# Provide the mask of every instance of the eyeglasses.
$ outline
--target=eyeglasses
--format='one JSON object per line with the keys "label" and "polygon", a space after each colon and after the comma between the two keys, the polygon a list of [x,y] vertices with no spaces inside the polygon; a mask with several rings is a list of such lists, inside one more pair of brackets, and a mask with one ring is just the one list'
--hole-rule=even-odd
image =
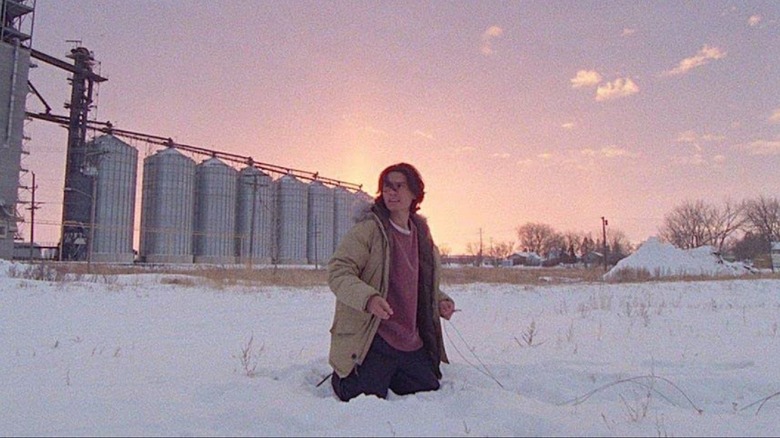
{"label": "eyeglasses", "polygon": [[385,180],[383,184],[383,189],[382,187],[383,192],[393,191],[398,193],[401,189],[406,188],[408,189],[408,184],[405,182],[399,182],[395,183],[391,181],[387,180]]}

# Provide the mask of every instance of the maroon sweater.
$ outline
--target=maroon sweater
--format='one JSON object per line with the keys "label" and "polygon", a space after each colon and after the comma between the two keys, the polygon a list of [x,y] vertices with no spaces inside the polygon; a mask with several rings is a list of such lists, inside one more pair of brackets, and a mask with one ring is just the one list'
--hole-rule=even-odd
{"label": "maroon sweater", "polygon": [[410,231],[408,235],[391,224],[388,235],[391,240],[391,257],[387,300],[393,311],[393,315],[388,319],[381,322],[377,333],[389,344],[394,348],[401,351],[416,351],[424,346],[418,330],[417,321],[419,262],[418,245],[418,235],[417,230],[412,221],[409,221]]}

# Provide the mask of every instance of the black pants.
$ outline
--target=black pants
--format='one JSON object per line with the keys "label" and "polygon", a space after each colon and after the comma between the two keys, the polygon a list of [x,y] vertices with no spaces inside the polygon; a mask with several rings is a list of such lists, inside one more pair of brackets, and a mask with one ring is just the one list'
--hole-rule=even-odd
{"label": "black pants", "polygon": [[374,339],[363,363],[355,368],[350,375],[345,378],[341,378],[334,372],[331,381],[335,394],[343,401],[347,401],[361,394],[374,395],[381,398],[387,398],[388,389],[399,395],[404,395],[422,391],[431,391],[439,389],[439,382],[433,370],[431,360],[423,348],[413,352],[406,352],[395,349],[377,334]]}

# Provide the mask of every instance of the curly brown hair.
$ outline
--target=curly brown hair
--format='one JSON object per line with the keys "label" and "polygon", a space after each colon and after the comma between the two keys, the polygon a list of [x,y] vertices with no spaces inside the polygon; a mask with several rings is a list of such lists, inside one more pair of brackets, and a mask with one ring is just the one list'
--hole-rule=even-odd
{"label": "curly brown hair", "polygon": [[401,173],[405,176],[410,190],[415,197],[410,207],[410,212],[414,213],[420,209],[419,204],[423,201],[425,193],[424,189],[425,185],[423,180],[418,170],[410,164],[406,163],[399,163],[386,167],[380,174],[379,178],[377,196],[374,202],[379,205],[384,205],[383,195],[382,195],[384,187],[388,174],[392,172],[397,172]]}

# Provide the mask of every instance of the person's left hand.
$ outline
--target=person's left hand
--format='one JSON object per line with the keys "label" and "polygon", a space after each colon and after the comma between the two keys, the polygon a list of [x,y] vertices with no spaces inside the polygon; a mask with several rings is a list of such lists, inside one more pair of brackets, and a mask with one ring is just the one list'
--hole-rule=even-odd
{"label": "person's left hand", "polygon": [[447,300],[443,300],[439,302],[439,308],[440,316],[445,319],[449,320],[455,311],[455,305],[453,301]]}

